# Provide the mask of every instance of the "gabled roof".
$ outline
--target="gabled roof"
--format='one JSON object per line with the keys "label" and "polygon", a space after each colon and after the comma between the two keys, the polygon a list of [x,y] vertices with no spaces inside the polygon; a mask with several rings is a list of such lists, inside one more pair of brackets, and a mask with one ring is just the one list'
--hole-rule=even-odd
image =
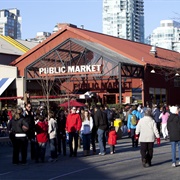
{"label": "gabled roof", "polygon": [[67,39],[71,38],[88,41],[98,44],[107,48],[119,54],[124,57],[136,62],[137,64],[146,65],[161,66],[165,66],[171,68],[180,68],[180,54],[177,52],[161,48],[156,47],[157,52],[157,56],[156,57],[150,54],[151,46],[149,45],[144,44],[131,41],[107,35],[100,33],[74,27],[64,26],[61,30],[54,34],[53,34],[48,38],[44,41],[33,48],[11,63],[13,65],[18,67],[21,76],[25,75],[24,74],[24,69],[26,66],[42,56],[49,51],[65,41]]}
{"label": "gabled roof", "polygon": [[131,60],[132,59],[127,58],[124,56],[111,50],[112,49],[109,49],[97,43],[83,40],[73,39],[71,37],[71,41],[76,43],[93,51],[93,52],[97,52],[97,53],[102,55],[108,58],[109,60],[119,62],[122,64],[124,63],[125,64],[129,64],[138,65],[140,64],[136,62]]}

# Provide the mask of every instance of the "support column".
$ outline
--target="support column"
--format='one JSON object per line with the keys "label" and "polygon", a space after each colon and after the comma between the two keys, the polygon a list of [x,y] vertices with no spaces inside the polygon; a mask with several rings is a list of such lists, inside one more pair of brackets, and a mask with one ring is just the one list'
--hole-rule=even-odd
{"label": "support column", "polygon": [[122,102],[122,88],[121,84],[122,80],[121,73],[121,63],[119,63],[118,66],[118,72],[119,86],[119,104],[123,103]]}

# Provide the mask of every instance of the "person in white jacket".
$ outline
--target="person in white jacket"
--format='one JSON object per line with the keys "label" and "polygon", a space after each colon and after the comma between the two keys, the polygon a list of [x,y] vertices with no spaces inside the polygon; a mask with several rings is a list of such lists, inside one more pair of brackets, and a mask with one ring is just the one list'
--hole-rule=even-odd
{"label": "person in white jacket", "polygon": [[140,145],[140,151],[142,160],[142,164],[144,168],[145,167],[151,166],[151,161],[153,157],[153,149],[155,138],[156,136],[157,140],[157,144],[160,144],[160,136],[157,128],[156,123],[152,117],[151,116],[152,112],[150,108],[147,108],[145,111],[144,115],[145,115],[138,123],[136,127],[135,136],[136,139],[139,139]]}
{"label": "person in white jacket", "polygon": [[55,118],[54,112],[50,112],[49,114],[48,129],[49,139],[50,147],[51,157],[48,161],[50,162],[58,160],[57,159],[57,141],[56,143],[57,135],[57,122]]}
{"label": "person in white jacket", "polygon": [[83,115],[82,122],[81,131],[83,142],[83,146],[84,156],[85,156],[89,155],[90,151],[90,144],[91,136],[93,125],[93,120],[88,110],[85,110],[84,113],[84,117]]}

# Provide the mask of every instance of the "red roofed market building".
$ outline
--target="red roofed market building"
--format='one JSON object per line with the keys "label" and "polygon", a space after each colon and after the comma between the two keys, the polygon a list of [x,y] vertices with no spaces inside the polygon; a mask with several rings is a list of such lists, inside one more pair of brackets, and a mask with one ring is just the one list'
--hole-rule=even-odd
{"label": "red roofed market building", "polygon": [[177,52],[123,39],[79,28],[70,24],[64,24],[58,32],[53,34],[48,38],[12,62],[11,65],[17,67],[19,77],[24,77],[24,85],[23,90],[30,92],[31,96],[43,96],[43,88],[42,83],[46,82],[46,87],[52,85],[52,89],[49,92],[51,96],[65,95],[72,94],[76,95],[83,94],[89,91],[97,93],[103,104],[125,103],[140,102],[143,104],[150,103],[155,103],[180,104],[180,98],[179,94],[180,90],[180,76],[177,75],[180,73],[180,54]]}

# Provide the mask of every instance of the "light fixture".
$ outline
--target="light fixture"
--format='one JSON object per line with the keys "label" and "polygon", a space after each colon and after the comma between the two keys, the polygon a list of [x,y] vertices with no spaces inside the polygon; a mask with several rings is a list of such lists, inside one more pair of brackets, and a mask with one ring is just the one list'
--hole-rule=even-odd
{"label": "light fixture", "polygon": [[176,76],[180,76],[178,72],[174,75]]}
{"label": "light fixture", "polygon": [[151,73],[155,73],[155,70],[153,69],[152,68]]}

